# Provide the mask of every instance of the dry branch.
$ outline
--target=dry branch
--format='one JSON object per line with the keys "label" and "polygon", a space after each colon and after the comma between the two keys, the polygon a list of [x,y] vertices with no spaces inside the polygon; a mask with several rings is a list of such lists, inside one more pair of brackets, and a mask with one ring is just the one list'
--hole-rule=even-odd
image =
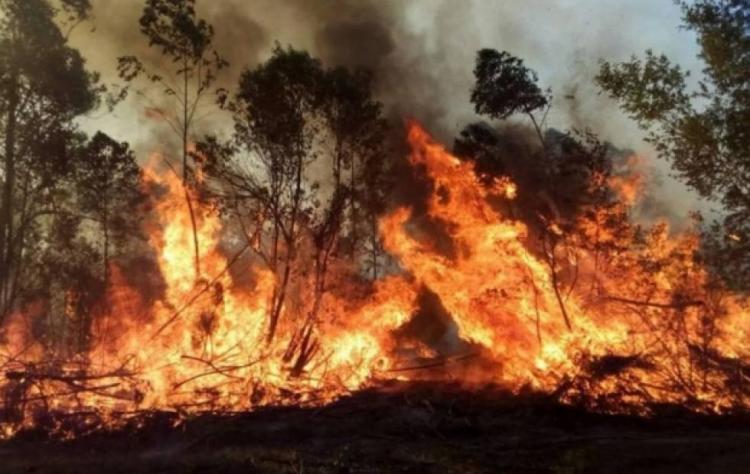
{"label": "dry branch", "polygon": [[608,295],[603,298],[605,300],[634,305],[664,309],[683,309],[688,307],[705,306],[705,302],[698,300],[676,301],[670,303],[666,303],[634,300],[616,296]]}
{"label": "dry branch", "polygon": [[394,368],[386,371],[390,373],[410,371],[423,370],[446,366],[451,363],[467,360],[479,356],[479,353],[471,353],[452,357],[446,357],[435,360],[431,360],[430,362],[423,364],[411,366]]}
{"label": "dry branch", "polygon": [[181,307],[164,323],[163,323],[150,339],[153,340],[170,325],[185,311],[191,307],[197,300],[217,283],[231,268],[239,259],[242,254],[251,246],[247,242],[233,257],[227,264],[224,269],[209,282],[197,293],[192,297]]}

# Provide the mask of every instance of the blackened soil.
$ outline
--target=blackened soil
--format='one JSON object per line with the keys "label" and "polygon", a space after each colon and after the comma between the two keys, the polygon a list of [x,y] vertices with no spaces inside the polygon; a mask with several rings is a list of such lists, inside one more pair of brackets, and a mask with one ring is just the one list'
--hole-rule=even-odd
{"label": "blackened soil", "polygon": [[720,417],[698,416],[671,407],[650,418],[597,415],[561,405],[539,395],[512,396],[495,389],[468,392],[450,385],[394,385],[365,391],[321,408],[280,407],[233,415],[205,414],[178,424],[174,413],[153,413],[139,417],[138,422],[114,432],[97,431],[66,441],[51,438],[41,431],[23,433],[11,441],[0,443],[0,473],[339,473],[568,473],[750,473],[750,419],[745,416]]}

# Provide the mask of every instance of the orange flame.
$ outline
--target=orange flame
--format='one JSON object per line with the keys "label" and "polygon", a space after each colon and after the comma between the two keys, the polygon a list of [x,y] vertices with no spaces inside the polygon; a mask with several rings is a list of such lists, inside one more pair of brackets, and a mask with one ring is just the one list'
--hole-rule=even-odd
{"label": "orange flame", "polygon": [[[595,400],[616,397],[643,410],[651,402],[698,404],[720,412],[749,402],[744,391],[726,391],[729,374],[721,365],[734,363],[741,384],[748,347],[748,313],[743,301],[712,284],[708,271],[690,258],[700,242],[691,234],[671,238],[664,224],[637,238],[633,227],[620,233],[599,232],[609,213],[623,212],[622,205],[579,220],[576,238],[614,246],[604,257],[582,245],[574,255],[532,250],[530,231],[523,223],[506,218],[491,203],[491,195],[514,199],[517,186],[505,177],[488,186],[479,182],[472,165],[451,155],[415,123],[408,129],[412,165],[424,167],[436,190],[428,199],[427,214],[445,230],[452,248],[447,252],[421,236],[408,207],[398,208],[382,218],[379,229],[384,247],[404,271],[385,277],[364,290],[348,269],[334,270],[339,289],[323,295],[321,314],[310,327],[302,316],[311,312],[305,298],[286,308],[275,338],[267,342],[269,305],[277,282],[274,273],[247,259],[238,261],[254,276],[251,289],[234,281],[221,243],[222,219],[199,205],[196,218],[202,275],[195,275],[192,227],[186,206],[184,187],[177,176],[157,173],[152,165],[145,169],[145,182],[167,189],[154,210],[159,220],[149,234],[165,284],[165,293],[157,302],[145,302],[115,266],[104,314],[96,315],[94,344],[84,361],[69,361],[61,370],[72,373],[85,363],[87,372],[98,375],[102,389],[72,394],[62,378],[44,381],[46,393],[62,393],[54,399],[53,409],[73,411],[86,407],[106,413],[132,409],[247,410],[261,404],[325,403],[384,378],[424,377],[398,369],[415,354],[414,344],[397,335],[419,309],[419,297],[426,288],[436,295],[455,325],[454,342],[479,352],[481,362],[456,365],[433,375],[458,379],[467,384],[498,383],[515,390],[524,387],[550,391],[564,387],[563,400],[574,402],[583,393]],[[19,316],[9,319],[3,353],[15,353],[23,338]],[[5,392],[22,391],[28,399],[40,396],[41,383],[27,383],[28,373],[19,380],[6,380]],[[551,256],[576,269],[580,276],[561,287],[559,269],[548,262]],[[454,356],[423,341],[416,346],[416,356]],[[39,366],[44,354],[37,350],[24,357],[19,371]],[[309,361],[297,368],[289,348],[310,348]],[[610,185],[632,204],[637,192],[622,181]],[[604,362],[615,355],[621,370],[608,370]],[[556,238],[565,238],[563,230],[555,223],[550,223]]]}

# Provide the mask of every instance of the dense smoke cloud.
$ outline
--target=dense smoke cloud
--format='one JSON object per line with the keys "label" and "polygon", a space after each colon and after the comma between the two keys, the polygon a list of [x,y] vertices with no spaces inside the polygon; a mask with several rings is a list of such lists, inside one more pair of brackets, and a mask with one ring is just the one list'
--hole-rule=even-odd
{"label": "dense smoke cloud", "polygon": [[[364,67],[374,71],[376,95],[386,104],[386,113],[396,128],[409,116],[422,122],[439,139],[449,144],[464,125],[477,119],[468,100],[476,50],[486,47],[509,51],[525,60],[529,67],[538,71],[541,85],[550,87],[555,98],[549,125],[558,128],[589,128],[619,147],[631,147],[642,153],[650,152],[634,124],[597,90],[592,81],[601,57],[619,61],[650,47],[663,52],[693,70],[701,69],[694,58],[694,40],[688,33],[678,30],[680,11],[674,4],[641,1],[615,6],[594,1],[582,2],[515,1],[511,2],[424,0],[410,2],[365,0],[321,1],[222,0],[214,2],[198,1],[199,14],[215,25],[217,47],[231,64],[220,79],[221,85],[231,89],[241,71],[266,59],[275,44],[308,50],[329,65]],[[142,1],[117,2],[93,0],[94,31],[77,31],[72,40],[83,50],[93,68],[102,72],[106,80],[115,81],[115,57],[128,53],[159,61],[139,32],[137,23]],[[171,135],[143,120],[142,105],[133,99],[119,108],[116,115],[90,125],[108,128],[111,133],[133,143],[141,153],[170,145]],[[684,216],[687,210],[699,204],[682,186],[665,176],[658,201],[669,201],[675,215]],[[197,126],[214,131],[229,128],[227,118],[220,112],[209,112]],[[658,161],[654,168],[662,175],[668,175],[668,165]]]}

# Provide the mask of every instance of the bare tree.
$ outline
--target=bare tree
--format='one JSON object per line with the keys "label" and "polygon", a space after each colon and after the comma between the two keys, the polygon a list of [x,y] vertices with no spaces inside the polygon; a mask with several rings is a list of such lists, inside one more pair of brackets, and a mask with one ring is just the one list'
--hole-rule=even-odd
{"label": "bare tree", "polygon": [[190,193],[192,166],[189,146],[197,111],[203,98],[216,80],[216,74],[228,65],[213,47],[214,28],[204,20],[197,17],[194,0],[147,0],[140,21],[141,32],[148,38],[150,46],[159,49],[162,55],[168,58],[173,67],[155,71],[148,67],[136,56],[127,56],[119,58],[118,70],[121,78],[130,83],[140,77],[163,88],[162,92],[176,102],[178,113],[171,114],[157,107],[152,108],[170,127],[181,140],[181,177],[193,231],[195,278],[201,277],[199,247],[194,203]]}

